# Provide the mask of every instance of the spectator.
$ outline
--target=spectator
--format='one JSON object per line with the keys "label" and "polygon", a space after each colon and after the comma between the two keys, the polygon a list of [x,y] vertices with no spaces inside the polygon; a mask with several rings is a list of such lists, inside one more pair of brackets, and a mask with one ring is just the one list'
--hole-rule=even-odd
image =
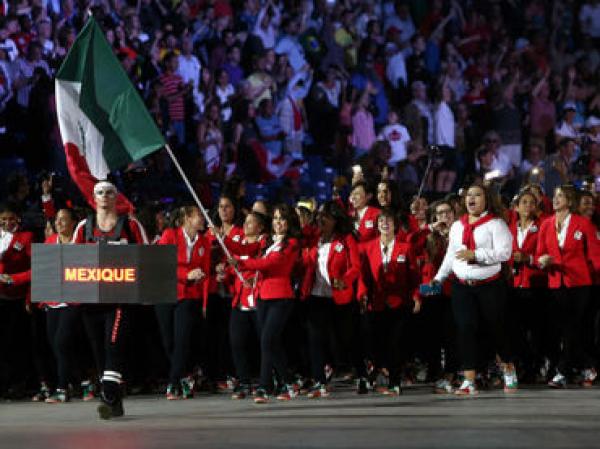
{"label": "spectator", "polygon": [[366,88],[358,97],[354,103],[352,115],[352,144],[355,150],[355,158],[358,158],[366,154],[376,140],[374,125],[373,116],[369,110],[368,97],[372,88],[369,83]]}
{"label": "spectator", "polygon": [[168,110],[169,128],[175,137],[178,145],[183,145],[185,142],[185,119],[184,97],[193,87],[192,83],[185,84],[182,77],[177,73],[178,67],[178,56],[174,53],[169,53],[165,56],[164,63],[164,72],[159,78],[162,86],[161,95],[168,104]]}
{"label": "spectator", "polygon": [[390,145],[391,149],[391,156],[387,164],[394,166],[399,162],[405,160],[407,157],[407,147],[411,141],[411,137],[406,127],[399,123],[399,117],[397,112],[391,109],[388,115],[388,123],[382,130],[378,136],[378,139],[387,141]]}
{"label": "spectator", "polygon": [[565,137],[559,141],[557,153],[547,157],[544,163],[546,169],[545,174],[545,184],[544,188],[545,192],[554,192],[555,188],[563,184],[567,184],[573,180],[573,163],[575,154],[576,144],[575,140],[569,137]]}

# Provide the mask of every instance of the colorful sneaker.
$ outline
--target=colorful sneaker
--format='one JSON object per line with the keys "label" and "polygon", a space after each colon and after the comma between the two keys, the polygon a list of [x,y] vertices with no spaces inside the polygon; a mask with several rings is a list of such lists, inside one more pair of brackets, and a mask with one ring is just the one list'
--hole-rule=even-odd
{"label": "colorful sneaker", "polygon": [[67,390],[63,389],[56,389],[56,391],[49,397],[45,399],[45,403],[53,404],[58,403],[64,403],[69,402],[69,397],[67,393]]}
{"label": "colorful sneaker", "polygon": [[259,404],[264,404],[269,402],[268,396],[265,390],[261,388],[258,388],[255,393],[254,396],[254,403]]}
{"label": "colorful sneaker", "polygon": [[182,398],[180,390],[175,386],[173,384],[169,384],[167,387],[165,396],[167,400],[178,400]]}
{"label": "colorful sneaker", "polygon": [[248,386],[244,385],[238,385],[234,390],[231,396],[232,399],[236,400],[240,400],[244,399],[250,395],[250,389]]}
{"label": "colorful sneaker", "polygon": [[369,390],[368,389],[367,379],[365,378],[359,378],[357,382],[357,394],[368,394]]}
{"label": "colorful sneaker", "polygon": [[511,371],[509,372],[505,372],[504,375],[504,392],[507,393],[513,393],[517,391],[518,389],[518,379],[517,375],[515,371]]}
{"label": "colorful sneaker", "polygon": [[479,394],[479,392],[476,387],[474,382],[469,380],[465,379],[461,385],[454,393],[455,395],[462,396],[474,396]]}
{"label": "colorful sneaker", "polygon": [[391,386],[385,387],[385,389],[381,391],[382,394],[386,396],[398,396],[402,394],[402,390],[401,386],[397,385],[398,386]]}
{"label": "colorful sneaker", "polygon": [[329,396],[329,393],[326,387],[326,385],[320,383],[316,383],[311,389],[308,393],[307,396],[309,398],[325,398]]}
{"label": "colorful sneaker", "polygon": [[548,385],[552,388],[561,389],[566,387],[567,383],[566,377],[560,373],[557,373],[553,378],[552,380],[548,382]]}
{"label": "colorful sneaker", "polygon": [[583,371],[583,375],[582,386],[586,388],[588,388],[592,387],[594,382],[597,377],[597,371],[593,368],[589,368],[591,369],[586,369]]}
{"label": "colorful sneaker", "polygon": [[435,393],[440,394],[451,394],[454,392],[454,388],[452,384],[449,380],[443,378],[436,381],[434,389]]}
{"label": "colorful sneaker", "polygon": [[289,384],[290,385],[284,385],[281,390],[277,397],[277,400],[282,401],[288,401],[296,397],[297,393],[293,385]]}
{"label": "colorful sneaker", "polygon": [[195,382],[193,378],[194,377],[189,376],[180,380],[181,390],[181,395],[182,399],[189,399],[193,398],[194,394],[194,388]]}
{"label": "colorful sneaker", "polygon": [[87,402],[90,401],[94,400],[96,396],[95,394],[96,390],[95,385],[89,381],[84,381],[81,383],[82,395],[82,400]]}
{"label": "colorful sneaker", "polygon": [[40,390],[30,399],[34,402],[45,402],[45,400],[49,398],[51,394],[50,390],[48,386],[45,382],[42,382],[40,386]]}

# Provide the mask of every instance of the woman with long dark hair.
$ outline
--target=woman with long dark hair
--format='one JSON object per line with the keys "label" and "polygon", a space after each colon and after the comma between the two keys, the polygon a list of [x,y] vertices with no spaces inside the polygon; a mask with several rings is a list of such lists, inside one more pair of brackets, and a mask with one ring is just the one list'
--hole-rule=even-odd
{"label": "woman with long dark hair", "polygon": [[337,202],[330,201],[323,204],[318,211],[317,218],[319,233],[318,243],[307,251],[303,258],[305,270],[302,286],[302,297],[307,298],[308,327],[311,367],[311,376],[316,383],[307,395],[311,398],[324,397],[328,396],[326,385],[327,380],[325,375],[326,351],[330,329],[333,329],[341,352],[338,359],[347,363],[347,356],[352,352],[357,352],[352,350],[354,301],[355,293],[354,285],[360,274],[360,261],[357,242],[351,231],[352,227],[349,217]]}
{"label": "woman with long dark hair", "polygon": [[241,242],[243,235],[243,230],[239,224],[239,206],[235,198],[228,194],[222,193],[219,199],[214,220],[215,230],[211,229],[206,233],[210,243],[211,269],[209,283],[209,294],[205,309],[207,335],[210,340],[207,348],[207,366],[209,381],[208,386],[211,391],[215,391],[219,385],[225,389],[233,387],[232,385],[217,384],[218,380],[225,381],[231,373],[232,364],[229,337],[229,319],[231,311],[231,288],[223,282],[218,282],[216,267],[227,260],[214,232],[219,233],[222,238],[229,239],[236,244]]}
{"label": "woman with long dark hair", "polygon": [[288,370],[287,359],[283,343],[283,333],[294,305],[294,293],[291,280],[293,270],[298,260],[300,252],[299,241],[300,232],[298,218],[293,208],[284,204],[274,208],[271,234],[263,246],[262,257],[244,260],[240,258],[230,259],[229,263],[241,270],[254,270],[259,272],[257,287],[258,294],[257,305],[258,320],[260,325],[261,362],[259,387],[254,398],[256,403],[264,403],[268,401],[268,395],[273,393],[273,370],[275,370],[278,384],[280,388],[277,396],[278,400],[289,400],[296,396]]}
{"label": "woman with long dark hair", "polygon": [[[552,293],[552,300],[550,306],[550,323],[559,331],[559,340],[555,344],[557,354],[554,361],[556,365],[556,374],[548,384],[554,388],[565,388],[572,369],[584,367],[584,383],[592,383],[597,373],[592,369],[591,361],[586,359],[582,338],[582,325],[590,298],[593,270],[600,271],[600,242],[595,228],[589,220],[575,213],[577,206],[576,190],[571,186],[565,185],[555,188],[553,200],[554,215],[542,223],[536,250],[536,262],[548,273],[548,285]],[[561,350],[560,339],[563,343]]]}
{"label": "woman with long dark hair", "polygon": [[165,245],[175,245],[177,249],[177,292],[178,302],[174,304],[156,304],[155,310],[162,336],[165,352],[170,362],[169,381],[166,392],[166,400],[187,399],[193,397],[194,382],[190,376],[184,376],[187,367],[193,327],[202,316],[202,308],[207,299],[208,293],[208,277],[210,270],[210,242],[201,232],[204,228],[204,218],[197,206],[184,206],[178,211],[179,215],[176,228],[169,228],[164,231],[158,244]]}
{"label": "woman with long dark hair", "polygon": [[[251,389],[251,356],[256,353],[249,342],[258,341],[260,331],[257,314],[258,284],[258,272],[254,270],[242,271],[243,283],[231,268],[226,270],[218,267],[217,271],[229,284],[233,283],[233,289],[232,308],[229,329],[232,355],[238,383],[232,395],[232,399],[243,399],[250,395]],[[259,257],[262,243],[267,237],[269,233],[269,227],[268,217],[258,212],[250,212],[246,217],[243,227],[244,233],[242,240],[238,243],[233,242],[230,238],[225,238],[225,243],[232,254],[243,260]]]}
{"label": "woman with long dark hair", "polygon": [[479,363],[478,354],[480,347],[479,331],[486,329],[490,334],[494,351],[500,358],[504,374],[504,384],[505,392],[515,391],[518,387],[516,372],[511,358],[505,320],[507,296],[507,285],[502,273],[502,264],[509,260],[512,252],[512,237],[507,225],[502,218],[503,212],[498,200],[490,190],[483,185],[473,184],[467,189],[465,200],[467,213],[452,225],[450,230],[448,248],[441,266],[432,282],[442,284],[449,276],[453,277],[452,296],[452,307],[457,329],[457,339],[460,358],[464,369],[464,381],[455,394],[460,395],[474,395],[479,393],[475,384],[476,370]]}

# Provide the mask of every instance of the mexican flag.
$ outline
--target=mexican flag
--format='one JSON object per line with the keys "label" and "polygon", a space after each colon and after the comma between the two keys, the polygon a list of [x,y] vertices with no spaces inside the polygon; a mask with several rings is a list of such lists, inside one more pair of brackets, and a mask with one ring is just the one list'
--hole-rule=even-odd
{"label": "mexican flag", "polygon": [[69,154],[78,153],[79,160],[88,166],[77,168],[87,170],[94,179],[105,179],[110,171],[123,167],[165,146],[164,139],[147,110],[142,100],[113,52],[100,27],[92,16],[79,34],[57,74],[55,84],[57,111],[60,130],[70,169],[73,161],[69,161]]}

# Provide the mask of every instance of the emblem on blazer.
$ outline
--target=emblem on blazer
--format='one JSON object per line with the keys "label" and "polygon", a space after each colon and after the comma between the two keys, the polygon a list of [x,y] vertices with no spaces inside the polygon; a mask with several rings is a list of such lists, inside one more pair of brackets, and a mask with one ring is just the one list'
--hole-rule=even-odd
{"label": "emblem on blazer", "polygon": [[16,251],[20,251],[23,250],[24,246],[23,247],[22,243],[17,241],[13,246],[13,247]]}
{"label": "emblem on blazer", "polygon": [[241,237],[239,234],[237,235],[235,235],[232,239],[233,241],[237,243],[238,242],[240,241]]}
{"label": "emblem on blazer", "polygon": [[365,227],[368,228],[373,228],[374,226],[374,224],[372,220],[367,220],[365,223]]}
{"label": "emblem on blazer", "polygon": [[577,240],[581,240],[581,239],[583,235],[581,231],[577,230],[574,234],[574,238]]}
{"label": "emblem on blazer", "polygon": [[335,248],[335,251],[339,253],[341,253],[344,248],[343,244],[339,243],[338,243]]}
{"label": "emblem on blazer", "polygon": [[402,255],[398,255],[397,260],[398,263],[404,263],[406,260],[406,256],[401,254]]}
{"label": "emblem on blazer", "polygon": [[533,224],[530,228],[530,232],[535,233],[538,231],[538,227],[534,225]]}
{"label": "emblem on blazer", "polygon": [[200,247],[202,248],[199,248],[198,253],[201,258],[204,255],[205,251],[204,247]]}

